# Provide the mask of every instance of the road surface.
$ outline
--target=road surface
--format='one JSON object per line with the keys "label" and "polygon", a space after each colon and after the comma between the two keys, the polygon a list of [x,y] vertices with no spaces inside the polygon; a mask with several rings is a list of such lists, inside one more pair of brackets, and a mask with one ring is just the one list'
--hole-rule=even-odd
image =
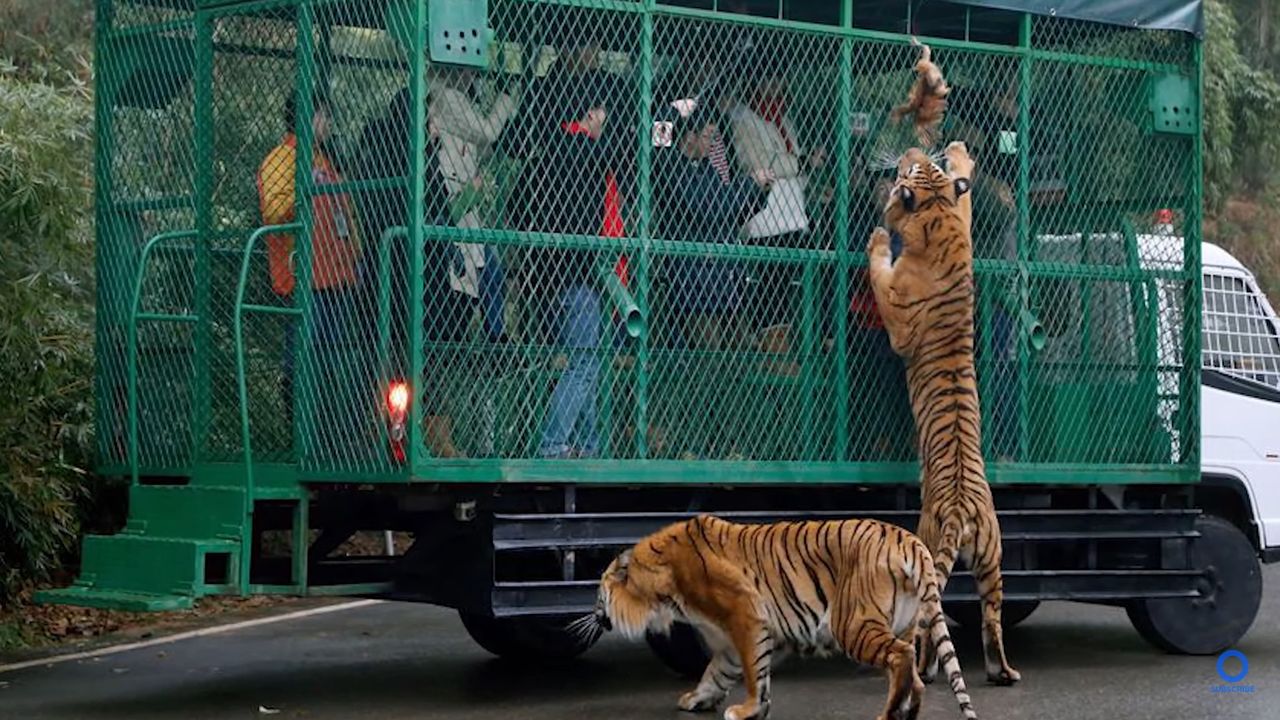
{"label": "road surface", "polygon": [[[117,719],[230,720],[234,719],[383,720],[483,719],[524,720],[673,720],[690,717],[675,710],[675,699],[687,686],[651,657],[646,647],[608,636],[581,659],[565,667],[517,667],[492,659],[469,640],[455,614],[438,608],[386,603],[258,626],[105,656],[0,673],[0,719]],[[1273,720],[1280,716],[1280,589],[1280,566],[1265,572],[1267,591],[1259,618],[1239,647],[1248,657],[1249,675],[1238,684],[1253,686],[1254,693],[1217,693],[1216,658],[1167,656],[1143,643],[1119,609],[1061,603],[1043,605],[1027,622],[1007,634],[1007,651],[1025,681],[1012,689],[984,684],[978,640],[966,635],[960,640],[961,657],[980,718],[1138,720]],[[773,720],[874,719],[882,705],[886,684],[881,676],[834,659],[787,662],[775,675]],[[944,684],[928,688],[921,718],[959,718],[957,709]]]}

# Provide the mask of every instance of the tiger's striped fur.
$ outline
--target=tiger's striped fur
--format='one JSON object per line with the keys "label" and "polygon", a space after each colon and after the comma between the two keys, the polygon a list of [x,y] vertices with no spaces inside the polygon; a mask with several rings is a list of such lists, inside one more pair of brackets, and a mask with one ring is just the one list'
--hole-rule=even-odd
{"label": "tiger's striped fur", "polygon": [[685,620],[696,626],[714,655],[696,688],[680,697],[679,707],[690,712],[717,708],[737,681],[745,682],[746,700],[725,710],[726,720],[766,717],[770,706],[770,666],[775,653],[789,650],[804,654],[842,652],[856,661],[886,670],[890,680],[888,699],[880,720],[916,719],[924,686],[916,668],[915,638],[922,627],[938,652],[965,719],[976,719],[941,608],[941,597],[931,555],[921,540],[902,528],[875,520],[856,520],[742,525],[703,515],[667,527],[643,539],[612,562],[602,577],[595,616],[600,627],[617,629],[630,638],[642,637],[646,631],[667,632],[674,621]]}
{"label": "tiger's striped fur", "polygon": [[[922,510],[918,534],[933,553],[939,583],[944,588],[958,556],[972,569],[982,601],[984,649],[988,679],[999,684],[1012,684],[1021,678],[1004,653],[1000,616],[1002,602],[1001,537],[981,450],[979,401],[974,356],[974,291],[970,184],[974,165],[963,143],[951,143],[946,150],[948,172],[944,172],[921,151],[913,148],[900,160],[898,177],[885,211],[885,222],[902,237],[902,254],[895,262],[891,257],[888,231],[877,227],[868,245],[869,275],[877,304],[894,349],[905,360],[909,395],[917,428],[921,468]],[[920,659],[926,681],[931,678],[934,667],[926,649]]]}

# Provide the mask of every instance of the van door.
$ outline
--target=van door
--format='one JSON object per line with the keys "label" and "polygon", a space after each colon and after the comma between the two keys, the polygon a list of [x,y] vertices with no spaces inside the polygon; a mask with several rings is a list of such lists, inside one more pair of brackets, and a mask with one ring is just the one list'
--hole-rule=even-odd
{"label": "van door", "polygon": [[1221,474],[1242,479],[1249,492],[1265,545],[1280,545],[1280,432],[1275,431],[1280,417],[1280,324],[1267,300],[1249,274],[1226,268],[1206,268],[1204,279],[1204,299],[1202,349],[1202,470],[1206,475]]}

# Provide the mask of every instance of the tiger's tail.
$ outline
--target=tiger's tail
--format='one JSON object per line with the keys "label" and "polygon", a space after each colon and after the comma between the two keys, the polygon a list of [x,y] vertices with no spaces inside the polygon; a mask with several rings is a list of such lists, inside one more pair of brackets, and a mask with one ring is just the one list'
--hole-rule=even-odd
{"label": "tiger's tail", "polygon": [[927,620],[930,639],[935,646],[941,668],[946,675],[963,716],[967,720],[977,720],[977,715],[973,708],[962,673],[958,658],[947,627],[941,603],[941,591],[935,572],[929,572],[924,594],[922,610]]}

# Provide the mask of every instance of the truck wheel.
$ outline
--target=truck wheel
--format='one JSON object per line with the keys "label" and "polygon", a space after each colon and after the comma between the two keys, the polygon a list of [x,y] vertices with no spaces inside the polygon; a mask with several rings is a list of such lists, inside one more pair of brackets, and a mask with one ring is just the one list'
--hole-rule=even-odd
{"label": "truck wheel", "polygon": [[501,658],[525,662],[540,661],[564,661],[577,657],[588,649],[599,639],[599,635],[582,637],[566,629],[566,625],[577,618],[545,617],[519,617],[497,618],[482,614],[460,611],[459,615],[463,625],[470,637],[485,650]]}
{"label": "truck wheel", "polygon": [[[982,625],[982,616],[979,602],[975,601],[943,602],[943,608],[945,615],[967,630],[974,629],[980,630]],[[1036,600],[1028,601],[1007,601],[1003,603],[1001,610],[1001,623],[1004,630],[1014,627],[1028,618],[1039,606],[1040,602]]]}
{"label": "truck wheel", "polygon": [[1195,524],[1201,536],[1193,541],[1189,550],[1192,567],[1206,574],[1199,582],[1200,598],[1140,599],[1127,605],[1127,613],[1134,627],[1145,640],[1168,652],[1196,655],[1213,655],[1233,646],[1242,638],[1253,622],[1260,607],[1262,588],[1261,566],[1257,554],[1247,537],[1235,526],[1220,518],[1202,515]]}
{"label": "truck wheel", "polygon": [[710,655],[698,631],[690,624],[683,622],[674,622],[668,635],[650,632],[646,634],[646,640],[651,650],[662,663],[682,677],[691,680],[696,680],[701,677],[710,659]]}

